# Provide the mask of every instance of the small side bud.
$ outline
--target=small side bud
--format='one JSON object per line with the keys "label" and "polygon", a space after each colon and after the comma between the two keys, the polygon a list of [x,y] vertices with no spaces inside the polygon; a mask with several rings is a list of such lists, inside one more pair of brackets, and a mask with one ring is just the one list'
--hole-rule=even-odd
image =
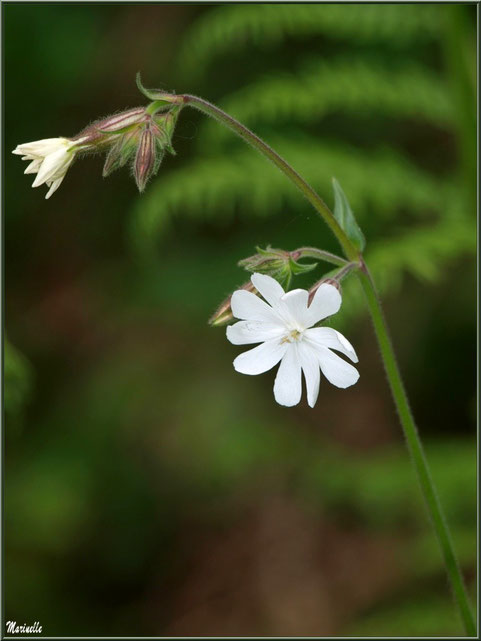
{"label": "small side bud", "polygon": [[139,107],[109,117],[97,122],[91,126],[101,132],[108,133],[119,133],[126,130],[132,126],[140,123],[146,120],[146,111],[144,107]]}
{"label": "small side bud", "polygon": [[79,151],[103,151],[106,147],[117,144],[121,135],[142,126],[149,118],[145,107],[139,107],[109,116],[101,119],[89,125],[73,138],[71,139],[76,142]]}
{"label": "small side bud", "polygon": [[334,286],[341,294],[341,287],[340,283],[336,280],[331,278],[322,279],[309,289],[308,302],[309,306],[315,294],[321,285],[328,284]]}
{"label": "small side bud", "polygon": [[238,265],[245,268],[247,271],[267,274],[277,280],[286,288],[289,286],[292,276],[308,272],[316,267],[316,263],[304,264],[298,262],[298,259],[302,257],[302,251],[296,250],[291,252],[279,249],[274,249],[269,246],[265,249],[256,247],[258,253],[243,260],[239,261]]}
{"label": "small side bud", "polygon": [[[230,295],[218,308],[208,321],[209,325],[216,327],[226,325],[234,319],[231,308],[231,301],[232,295]],[[244,290],[256,293],[257,291],[251,281],[249,281],[237,289],[244,289]]]}
{"label": "small side bud", "polygon": [[124,166],[134,155],[137,149],[140,138],[141,131],[140,128],[134,128],[121,136],[119,138],[112,146],[107,155],[103,170],[103,177],[106,177],[119,168]]}
{"label": "small side bud", "polygon": [[157,153],[155,136],[150,126],[146,126],[142,132],[137,150],[134,167],[134,174],[137,186],[140,192],[144,190],[147,183],[152,174],[153,174],[156,163],[156,157]]}
{"label": "small side bud", "polygon": [[174,107],[172,109],[166,112],[156,114],[154,117],[154,121],[161,133],[159,136],[159,143],[161,143],[163,147],[173,155],[177,155],[172,146],[172,138],[180,111],[180,108]]}

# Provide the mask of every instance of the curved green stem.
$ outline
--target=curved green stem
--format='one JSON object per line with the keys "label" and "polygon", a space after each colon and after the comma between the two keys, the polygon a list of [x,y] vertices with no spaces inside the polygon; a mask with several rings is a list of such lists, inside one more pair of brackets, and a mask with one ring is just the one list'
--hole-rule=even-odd
{"label": "curved green stem", "polygon": [[334,264],[338,266],[342,266],[347,265],[348,261],[333,254],[324,250],[321,250],[314,247],[302,247],[290,253],[298,255],[296,259],[301,258],[313,258],[322,261],[328,262]]}
{"label": "curved green stem", "polygon": [[452,588],[468,636],[476,636],[476,628],[463,579],[457,562],[447,524],[431,476],[420,438],[411,412],[378,297],[373,280],[357,249],[347,236],[324,201],[306,181],[280,156],[268,145],[241,123],[214,105],[200,98],[186,94],[178,96],[166,94],[168,100],[175,104],[191,106],[214,118],[237,134],[275,164],[306,197],[334,233],[350,263],[346,269],[361,265],[357,272],[365,293],[389,383],[407,443],[432,522],[439,541],[446,569]]}
{"label": "curved green stem", "polygon": [[470,636],[476,636],[476,627],[462,575],[458,565],[449,531],[438,496],[436,492],[422,444],[409,404],[385,321],[380,301],[372,278],[365,264],[362,269],[357,272],[366,297],[390,387],[403,429],[408,447],[442,552],[446,569],[457,604],[459,608],[466,632]]}

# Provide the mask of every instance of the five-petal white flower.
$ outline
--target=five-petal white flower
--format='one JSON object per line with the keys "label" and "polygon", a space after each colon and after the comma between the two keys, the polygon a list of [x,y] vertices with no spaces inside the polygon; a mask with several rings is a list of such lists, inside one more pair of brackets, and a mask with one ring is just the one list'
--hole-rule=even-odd
{"label": "five-petal white flower", "polygon": [[73,148],[79,144],[82,140],[77,140],[73,141],[66,138],[55,138],[45,139],[33,142],[18,145],[12,153],[23,156],[22,160],[27,160],[31,161],[24,173],[29,174],[36,173],[37,175],[31,187],[37,187],[44,183],[50,188],[46,196],[47,199],[58,189],[69,167],[73,161],[75,156],[75,151]]}
{"label": "five-petal white flower", "polygon": [[308,404],[313,408],[317,400],[320,382],[320,370],[331,383],[340,388],[346,388],[357,382],[359,374],[355,368],[330,350],[337,350],[355,362],[359,362],[354,349],[347,339],[336,330],[326,327],[313,327],[318,322],[338,312],[342,301],[340,293],[335,286],[327,283],[320,284],[309,306],[308,302],[309,294],[307,290],[297,289],[285,293],[280,284],[270,276],[254,273],[251,278],[252,283],[265,300],[246,290],[237,290],[231,297],[231,307],[234,317],[243,320],[227,327],[227,337],[230,342],[237,345],[263,343],[239,355],[232,363],[238,372],[251,375],[261,374],[271,369],[280,362],[274,385],[275,400],[283,406],[294,406],[300,402],[302,391],[302,371],[306,382]]}

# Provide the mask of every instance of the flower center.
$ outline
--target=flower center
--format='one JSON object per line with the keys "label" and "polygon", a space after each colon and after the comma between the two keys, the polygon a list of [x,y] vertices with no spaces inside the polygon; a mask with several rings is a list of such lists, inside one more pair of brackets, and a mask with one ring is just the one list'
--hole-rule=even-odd
{"label": "flower center", "polygon": [[282,338],[281,344],[288,342],[291,343],[298,341],[300,341],[302,337],[302,331],[296,330],[298,329],[293,329],[287,335]]}

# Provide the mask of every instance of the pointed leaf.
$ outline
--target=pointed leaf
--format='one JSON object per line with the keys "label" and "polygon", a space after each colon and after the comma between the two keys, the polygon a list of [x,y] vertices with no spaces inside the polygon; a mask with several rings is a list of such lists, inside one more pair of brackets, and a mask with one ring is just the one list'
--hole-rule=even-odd
{"label": "pointed leaf", "polygon": [[339,183],[334,177],[332,180],[335,199],[334,212],[334,216],[341,227],[348,237],[356,246],[361,251],[363,251],[365,247],[365,239],[364,235],[356,221],[348,200]]}

